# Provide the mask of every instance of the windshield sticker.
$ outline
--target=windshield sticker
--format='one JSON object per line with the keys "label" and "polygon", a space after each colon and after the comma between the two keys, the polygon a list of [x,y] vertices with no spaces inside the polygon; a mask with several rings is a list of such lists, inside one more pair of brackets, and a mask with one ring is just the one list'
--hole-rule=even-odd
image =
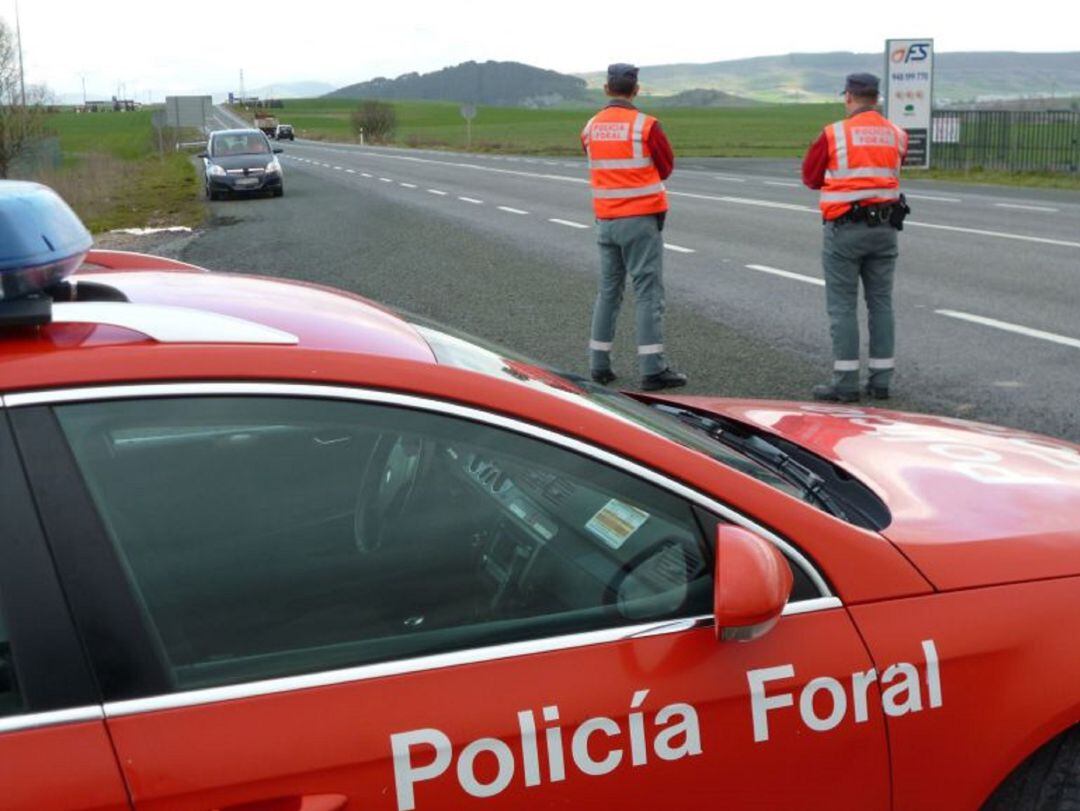
{"label": "windshield sticker", "polygon": [[611,499],[585,524],[587,529],[602,540],[609,547],[616,550],[620,549],[635,531],[647,521],[649,514],[632,506],[622,503],[615,499]]}

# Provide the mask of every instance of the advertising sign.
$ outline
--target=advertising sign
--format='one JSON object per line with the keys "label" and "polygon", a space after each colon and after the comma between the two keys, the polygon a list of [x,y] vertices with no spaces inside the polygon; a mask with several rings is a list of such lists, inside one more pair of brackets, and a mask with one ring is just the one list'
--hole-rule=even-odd
{"label": "advertising sign", "polygon": [[165,105],[166,119],[166,126],[177,128],[192,128],[205,129],[212,110],[212,96],[167,96]]}
{"label": "advertising sign", "polygon": [[904,162],[905,166],[928,168],[930,163],[930,134],[932,107],[933,69],[933,39],[891,39],[886,41],[883,96],[885,115],[892,122],[907,131],[909,138],[908,152]]}

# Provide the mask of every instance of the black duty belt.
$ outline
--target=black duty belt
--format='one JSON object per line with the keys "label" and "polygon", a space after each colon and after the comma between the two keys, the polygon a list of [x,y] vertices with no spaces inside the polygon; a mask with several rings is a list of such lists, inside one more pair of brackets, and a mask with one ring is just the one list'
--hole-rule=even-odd
{"label": "black duty belt", "polygon": [[885,203],[881,204],[865,205],[854,204],[847,212],[829,222],[840,224],[851,222],[856,223],[865,222],[871,227],[875,227],[881,224],[890,224],[896,205],[892,203]]}

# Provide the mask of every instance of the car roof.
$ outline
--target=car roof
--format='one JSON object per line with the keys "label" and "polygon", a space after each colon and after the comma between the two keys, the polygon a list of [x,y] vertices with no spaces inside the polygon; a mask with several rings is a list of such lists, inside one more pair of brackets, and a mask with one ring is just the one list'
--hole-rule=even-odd
{"label": "car roof", "polygon": [[[308,283],[248,275],[212,272],[184,263],[125,252],[91,251],[82,267],[68,279],[78,293],[75,304],[57,303],[53,309],[65,316],[34,331],[16,330],[0,333],[0,356],[31,351],[45,356],[59,350],[70,351],[89,346],[143,344],[147,342],[217,344],[279,343],[313,349],[432,363],[436,357],[420,333],[403,318],[359,296]],[[175,328],[156,329],[153,322],[172,312]]]}

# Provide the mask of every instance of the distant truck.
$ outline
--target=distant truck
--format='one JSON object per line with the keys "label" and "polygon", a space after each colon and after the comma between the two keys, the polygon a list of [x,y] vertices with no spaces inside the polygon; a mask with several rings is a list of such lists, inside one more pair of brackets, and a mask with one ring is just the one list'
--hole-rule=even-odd
{"label": "distant truck", "polygon": [[264,112],[254,112],[254,125],[269,137],[273,137],[279,122],[277,118]]}

